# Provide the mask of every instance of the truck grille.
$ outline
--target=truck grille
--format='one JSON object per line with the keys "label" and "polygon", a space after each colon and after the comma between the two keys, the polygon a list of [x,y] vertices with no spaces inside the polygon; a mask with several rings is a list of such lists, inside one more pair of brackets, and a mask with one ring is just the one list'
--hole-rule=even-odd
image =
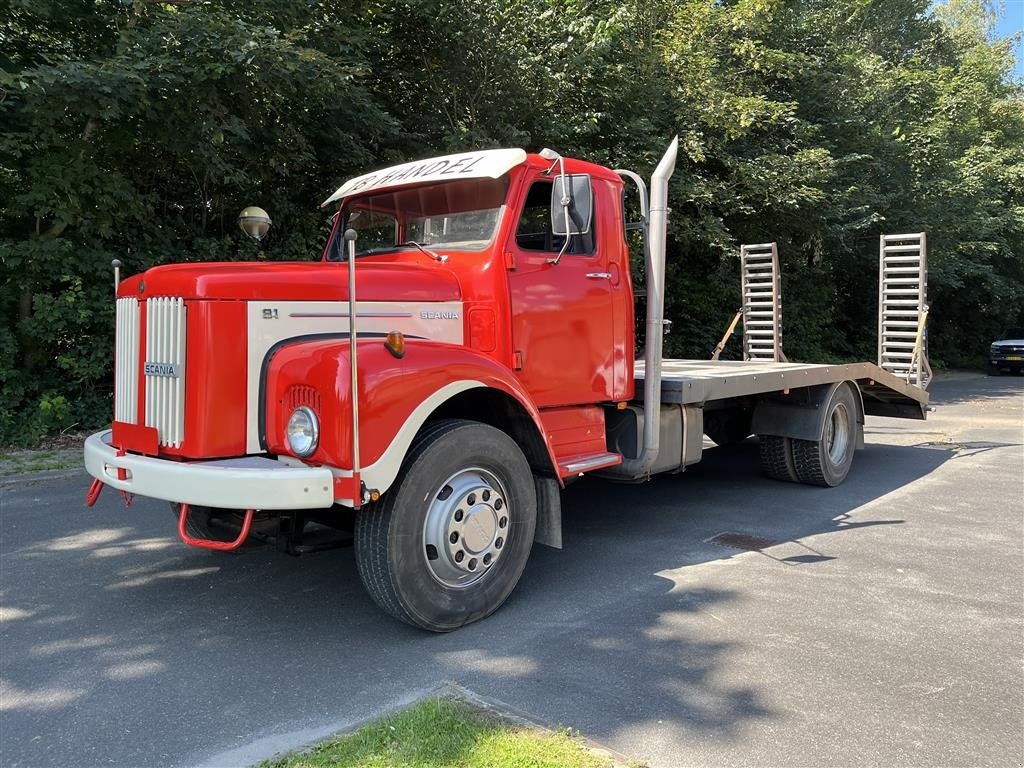
{"label": "truck grille", "polygon": [[[186,306],[182,298],[160,297],[147,300],[145,348],[145,425],[156,428],[160,445],[179,448],[184,438],[184,407],[186,340]],[[140,302],[134,298],[121,298],[116,301],[115,368],[115,421],[137,425],[139,408]]]}
{"label": "truck grille", "polygon": [[183,298],[155,297],[147,300],[145,397],[145,425],[157,428],[160,445],[179,448],[184,438],[184,412],[186,345],[186,307]]}
{"label": "truck grille", "polygon": [[139,301],[134,298],[121,298],[116,300],[115,369],[115,420],[125,423],[137,424],[138,403],[139,349]]}

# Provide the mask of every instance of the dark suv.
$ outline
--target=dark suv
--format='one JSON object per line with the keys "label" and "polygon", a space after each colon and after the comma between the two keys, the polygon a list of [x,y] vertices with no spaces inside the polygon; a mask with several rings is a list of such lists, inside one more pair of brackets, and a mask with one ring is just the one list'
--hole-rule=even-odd
{"label": "dark suv", "polygon": [[991,344],[988,360],[988,375],[997,375],[1005,369],[1018,374],[1024,367],[1024,328],[1013,327],[1008,329],[1000,338]]}

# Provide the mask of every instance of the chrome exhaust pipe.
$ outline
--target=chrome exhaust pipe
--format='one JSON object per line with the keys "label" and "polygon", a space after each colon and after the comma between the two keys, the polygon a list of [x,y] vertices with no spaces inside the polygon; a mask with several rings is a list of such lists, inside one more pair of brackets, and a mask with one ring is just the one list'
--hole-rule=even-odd
{"label": "chrome exhaust pipe", "polygon": [[623,473],[635,478],[647,477],[658,456],[660,445],[660,415],[664,325],[664,292],[668,207],[668,183],[674,171],[678,149],[678,135],[669,146],[652,175],[649,226],[649,245],[646,264],[647,290],[643,447],[638,458],[624,460],[614,473]]}

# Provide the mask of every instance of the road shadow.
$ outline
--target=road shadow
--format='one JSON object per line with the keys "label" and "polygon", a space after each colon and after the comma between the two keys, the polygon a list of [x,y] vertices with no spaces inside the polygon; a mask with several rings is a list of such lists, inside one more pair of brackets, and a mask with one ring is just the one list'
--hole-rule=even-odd
{"label": "road shadow", "polygon": [[[0,703],[11,764],[84,764],[82,754],[94,754],[96,763],[134,765],[187,762],[297,722],[309,724],[344,720],[421,687],[452,678],[553,722],[568,722],[600,740],[650,726],[711,733],[732,740],[751,722],[767,722],[778,716],[758,695],[756,684],[724,683],[723,674],[748,641],[721,641],[685,619],[698,616],[712,627],[717,606],[752,598],[722,571],[709,583],[696,566],[730,561],[746,552],[708,542],[719,533],[730,532],[781,542],[756,554],[780,569],[823,568],[842,558],[831,536],[855,536],[866,528],[904,525],[875,503],[932,472],[955,454],[923,447],[872,445],[858,454],[851,476],[839,489],[824,489],[774,482],[759,475],[755,439],[731,449],[712,449],[688,472],[633,486],[586,478],[564,492],[564,551],[536,547],[521,584],[505,607],[489,619],[450,635],[430,635],[395,622],[380,612],[361,589],[350,548],[291,559],[265,547],[234,555],[187,549],[176,540],[167,505],[142,499],[126,511],[110,493],[92,511],[79,510],[81,488],[72,485],[42,502],[75,505],[56,534],[52,522],[26,511],[6,518],[0,538],[2,685]],[[171,723],[189,735],[151,735],[158,723]],[[27,509],[25,498],[4,501]],[[47,495],[46,486],[21,492]]]}

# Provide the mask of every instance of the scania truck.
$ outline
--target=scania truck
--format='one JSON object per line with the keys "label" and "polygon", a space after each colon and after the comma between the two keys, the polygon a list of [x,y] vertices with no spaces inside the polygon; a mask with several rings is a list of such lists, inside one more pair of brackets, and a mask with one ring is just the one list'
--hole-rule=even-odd
{"label": "scania truck", "polygon": [[[535,542],[561,547],[560,489],[587,473],[629,483],[684,469],[701,459],[705,434],[721,445],[757,435],[763,471],[778,480],[833,487],[848,476],[867,414],[924,419],[929,395],[906,365],[921,357],[920,333],[897,306],[882,322],[905,337],[891,359],[841,365],[784,362],[784,358],[735,361],[663,359],[667,191],[678,151],[673,140],[647,184],[639,175],[561,156],[554,151],[484,150],[402,164],[349,180],[323,203],[335,212],[332,232],[319,262],[193,263],[160,266],[119,282],[116,297],[115,383],[112,426],[88,438],[84,451],[93,502],[103,487],[171,502],[182,541],[216,551],[238,548],[258,530],[287,538],[311,520],[350,526],[359,575],[375,602],[394,618],[431,631],[450,631],[493,613],[514,590]],[[634,231],[646,286],[643,332],[637,334],[629,242]],[[755,309],[745,318],[756,338],[758,322],[770,331],[774,317]],[[899,263],[882,273],[883,283],[899,292]],[[893,236],[887,253],[898,259],[904,246]],[[626,218],[626,200],[640,212],[635,222]]]}

